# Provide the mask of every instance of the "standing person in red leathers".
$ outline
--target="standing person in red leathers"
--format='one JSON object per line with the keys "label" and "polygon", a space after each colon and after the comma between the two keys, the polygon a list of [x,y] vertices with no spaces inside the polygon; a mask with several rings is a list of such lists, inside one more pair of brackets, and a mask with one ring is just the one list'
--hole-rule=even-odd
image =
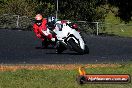
{"label": "standing person in red leathers", "polygon": [[[38,38],[42,40],[42,46],[43,48],[47,48],[49,44],[49,42],[55,42],[55,37],[54,39],[48,28],[47,27],[47,19],[43,18],[41,14],[37,14],[35,17],[35,23],[33,24],[33,28],[34,32]],[[48,40],[50,41],[47,41]]]}

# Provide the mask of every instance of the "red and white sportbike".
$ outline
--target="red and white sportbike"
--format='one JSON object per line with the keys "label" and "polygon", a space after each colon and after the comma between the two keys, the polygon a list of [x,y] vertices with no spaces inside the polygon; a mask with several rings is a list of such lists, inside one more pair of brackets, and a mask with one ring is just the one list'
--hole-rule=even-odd
{"label": "red and white sportbike", "polygon": [[53,30],[56,34],[57,40],[57,48],[56,52],[58,53],[62,53],[63,51],[67,49],[75,51],[80,54],[84,54],[89,53],[89,50],[80,33],[78,30],[77,25],[72,23],[69,21],[57,21],[55,24],[55,29]]}

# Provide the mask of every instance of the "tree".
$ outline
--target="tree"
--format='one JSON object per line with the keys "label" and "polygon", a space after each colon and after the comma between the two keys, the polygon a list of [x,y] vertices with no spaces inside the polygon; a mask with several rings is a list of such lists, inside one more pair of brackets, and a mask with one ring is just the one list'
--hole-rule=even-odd
{"label": "tree", "polygon": [[93,21],[97,21],[103,18],[104,18],[104,14],[106,13],[99,11],[97,11],[98,6],[99,7],[98,3],[101,1],[93,0],[62,0],[60,1],[59,2],[59,13],[61,18],[65,19],[80,20]]}
{"label": "tree", "polygon": [[[98,21],[103,20],[106,13],[106,11],[104,9],[100,8],[100,5],[103,5],[102,0],[59,0],[59,5],[58,18],[62,19],[79,20],[94,21]],[[7,2],[4,5],[4,12],[18,15],[22,15],[33,16],[38,13],[40,13],[44,15],[46,17],[52,15],[56,16],[55,15],[56,9],[56,1],[58,0],[3,0]],[[104,3],[105,0],[103,0]]]}
{"label": "tree", "polygon": [[34,8],[35,4],[30,2],[31,3],[27,2],[30,0],[8,0],[4,5],[5,11],[3,11],[7,14],[13,14],[22,16],[26,15],[27,16],[32,16],[34,13]]}
{"label": "tree", "polygon": [[117,16],[119,16],[123,21],[128,22],[131,20],[132,14],[132,0],[108,0],[108,2],[110,5],[118,7],[118,12]]}

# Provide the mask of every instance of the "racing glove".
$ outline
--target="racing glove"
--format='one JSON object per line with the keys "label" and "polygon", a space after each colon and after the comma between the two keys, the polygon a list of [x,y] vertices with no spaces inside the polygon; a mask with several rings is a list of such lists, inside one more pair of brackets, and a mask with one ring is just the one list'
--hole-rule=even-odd
{"label": "racing glove", "polygon": [[49,32],[49,29],[45,30],[47,31],[43,30],[42,29],[42,33],[46,36],[47,36],[52,33]]}
{"label": "racing glove", "polygon": [[51,41],[55,42],[55,38],[51,38]]}

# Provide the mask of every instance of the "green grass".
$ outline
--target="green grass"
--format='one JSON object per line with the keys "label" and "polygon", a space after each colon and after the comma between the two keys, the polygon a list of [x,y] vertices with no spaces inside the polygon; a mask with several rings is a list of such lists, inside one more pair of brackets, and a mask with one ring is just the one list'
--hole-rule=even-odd
{"label": "green grass", "polygon": [[130,22],[126,24],[124,23],[126,22],[121,21],[119,17],[115,17],[114,13],[110,12],[109,12],[106,17],[105,20],[104,24],[102,25],[103,29],[100,29],[100,33],[105,33],[119,36],[126,37],[132,37],[132,22]]}
{"label": "green grass", "polygon": [[[78,69],[70,70],[64,70],[48,69],[46,70],[26,70],[8,71],[0,72],[0,88],[132,88],[132,83],[124,84],[87,84],[81,85],[77,84],[76,79],[76,78],[79,73],[78,74]],[[130,64],[122,64],[122,65],[115,67],[104,67],[86,68],[87,75],[88,74],[130,74],[132,77],[132,65]]]}
{"label": "green grass", "polygon": [[132,24],[105,24],[104,29],[105,27],[105,31],[102,32],[104,33],[111,34],[124,37],[132,37]]}

